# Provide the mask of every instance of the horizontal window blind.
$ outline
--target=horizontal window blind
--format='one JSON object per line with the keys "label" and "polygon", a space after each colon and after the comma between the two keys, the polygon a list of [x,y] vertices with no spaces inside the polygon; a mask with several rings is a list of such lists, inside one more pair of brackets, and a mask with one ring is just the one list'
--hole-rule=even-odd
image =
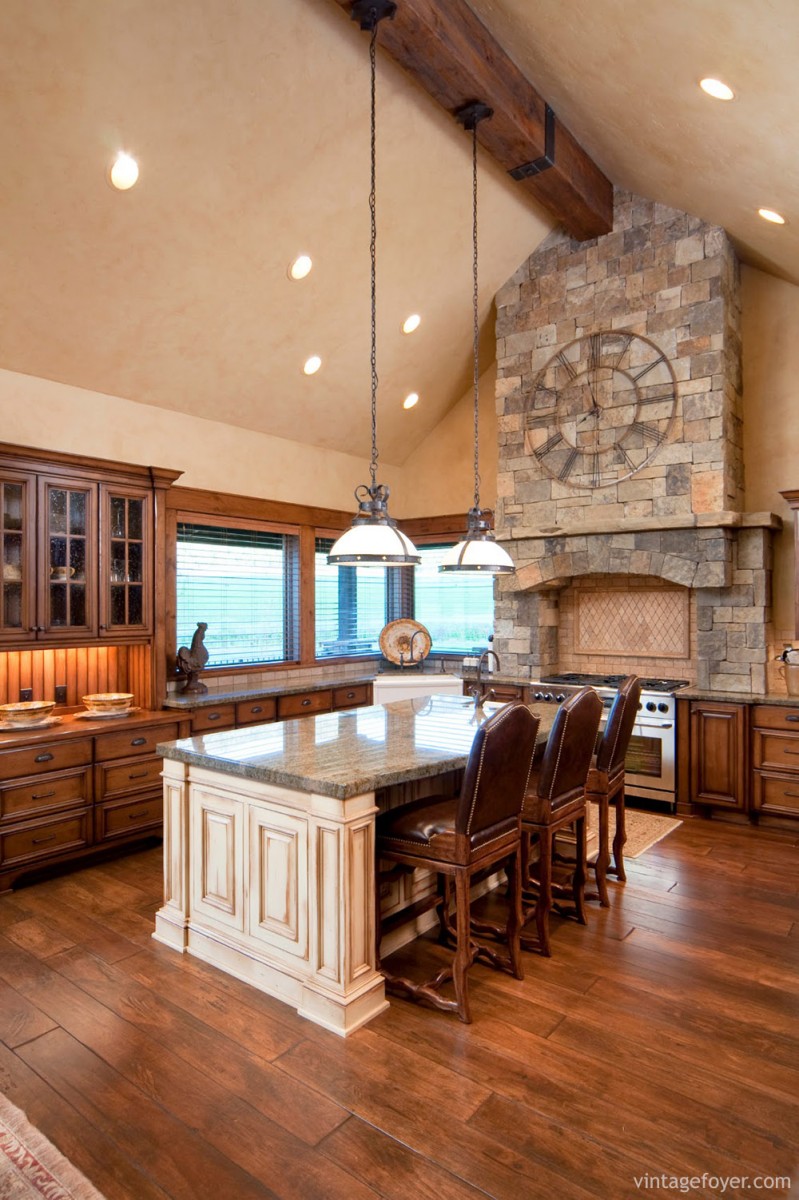
{"label": "horizontal window blind", "polygon": [[367,567],[342,567],[328,565],[327,556],[334,542],[332,538],[317,537],[315,541],[315,608],[316,612],[315,653],[317,658],[379,654],[379,635],[387,620],[387,595],[386,570]]}
{"label": "horizontal window blind", "polygon": [[181,522],[177,526],[177,646],[190,645],[198,621],[209,624],[204,643],[209,653],[208,667],[256,664],[292,660],[297,657],[298,623],[298,542],[295,536],[263,530]]}
{"label": "horizontal window blind", "polygon": [[414,574],[414,617],[430,631],[433,652],[471,653],[485,648],[494,623],[494,597],[493,576],[475,572],[440,573],[438,567],[452,544],[416,546],[422,560]]}

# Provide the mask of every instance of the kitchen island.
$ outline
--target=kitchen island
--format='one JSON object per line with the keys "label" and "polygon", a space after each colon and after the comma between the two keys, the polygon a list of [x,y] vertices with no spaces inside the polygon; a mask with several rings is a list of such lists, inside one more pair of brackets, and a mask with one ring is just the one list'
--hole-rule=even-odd
{"label": "kitchen island", "polygon": [[[472,701],[462,697],[432,696],[184,739],[157,746],[164,760],[164,904],[156,915],[155,939],[179,951],[191,953],[293,1006],[299,1013],[345,1037],[387,1007],[382,976],[375,966],[375,818],[378,811],[436,791],[456,793],[478,723],[499,706],[488,704],[476,713]],[[558,705],[537,705],[541,718],[539,739],[545,742]],[[416,892],[391,899],[394,909],[419,897]]]}

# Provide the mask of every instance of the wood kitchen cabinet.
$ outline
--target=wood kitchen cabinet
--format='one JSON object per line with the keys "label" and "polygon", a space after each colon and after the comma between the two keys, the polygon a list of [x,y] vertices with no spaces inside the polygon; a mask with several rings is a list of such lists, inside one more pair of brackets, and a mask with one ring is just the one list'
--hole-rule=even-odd
{"label": "wood kitchen cabinet", "polygon": [[787,818],[799,819],[799,707],[755,704],[752,714],[752,815],[756,820],[761,814]]}
{"label": "wood kitchen cabinet", "polygon": [[155,570],[154,531],[156,497],[179,473],[105,463],[99,460],[54,454],[39,459],[23,448],[0,445],[0,648],[140,639],[153,631]]}
{"label": "wood kitchen cabinet", "polygon": [[748,749],[748,706],[744,704],[724,703],[709,701],[692,701],[690,707],[690,799],[693,804],[715,808],[746,812],[748,805],[749,756]]}
{"label": "wood kitchen cabinet", "polygon": [[[492,682],[490,677],[482,679],[480,686],[482,698],[496,701],[501,703],[517,701],[526,702],[528,689],[522,684]],[[472,689],[478,686],[476,680],[463,680],[463,695],[473,695]]]}
{"label": "wood kitchen cabinet", "polygon": [[372,703],[372,683],[348,684],[264,697],[199,706],[191,712],[191,735],[236,728],[252,724],[297,718],[303,716],[368,705]]}

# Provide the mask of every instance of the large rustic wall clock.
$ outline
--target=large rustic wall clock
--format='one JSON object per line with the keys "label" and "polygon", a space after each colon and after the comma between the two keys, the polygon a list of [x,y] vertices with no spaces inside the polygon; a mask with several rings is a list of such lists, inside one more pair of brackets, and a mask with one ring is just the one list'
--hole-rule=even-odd
{"label": "large rustic wall clock", "polygon": [[525,413],[525,445],[548,473],[566,485],[578,488],[603,488],[627,478],[649,463],[668,437],[676,408],[677,387],[674,372],[664,352],[651,340],[623,329],[590,333],[569,343],[552,356],[536,378]]}

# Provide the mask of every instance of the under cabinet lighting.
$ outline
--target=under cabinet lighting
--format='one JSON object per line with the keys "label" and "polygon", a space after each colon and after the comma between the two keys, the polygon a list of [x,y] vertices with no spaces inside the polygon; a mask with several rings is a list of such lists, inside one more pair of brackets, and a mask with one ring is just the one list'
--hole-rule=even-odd
{"label": "under cabinet lighting", "polygon": [[139,169],[136,160],[128,154],[120,151],[110,169],[109,175],[110,181],[117,190],[128,190],[138,181]]}
{"label": "under cabinet lighting", "polygon": [[734,93],[732,89],[722,81],[712,78],[705,78],[700,81],[699,87],[708,95],[716,99],[724,101],[728,101],[734,99]]}
{"label": "under cabinet lighting", "polygon": [[403,408],[407,410],[413,408],[418,403],[419,399],[418,393],[412,392],[408,394],[403,402]]}
{"label": "under cabinet lighting", "polygon": [[403,333],[409,334],[415,331],[421,325],[421,317],[417,312],[408,316],[402,324],[401,328]]}
{"label": "under cabinet lighting", "polygon": [[288,269],[288,274],[290,279],[297,281],[301,280],[307,277],[311,270],[313,265],[312,259],[307,254],[303,254],[294,259]]}
{"label": "under cabinet lighting", "polygon": [[776,211],[765,208],[759,208],[758,213],[760,217],[769,222],[774,224],[781,225],[785,225],[785,218]]}
{"label": "under cabinet lighting", "polygon": [[306,360],[303,367],[303,372],[308,376],[315,374],[320,368],[322,364],[321,358],[317,355],[313,355]]}

